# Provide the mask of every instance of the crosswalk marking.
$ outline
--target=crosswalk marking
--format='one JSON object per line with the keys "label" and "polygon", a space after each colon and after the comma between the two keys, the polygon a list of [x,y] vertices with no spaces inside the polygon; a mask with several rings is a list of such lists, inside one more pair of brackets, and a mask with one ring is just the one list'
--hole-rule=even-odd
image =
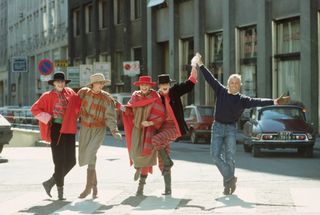
{"label": "crosswalk marking", "polygon": [[106,202],[110,200],[116,196],[120,194],[121,190],[110,190],[103,196],[99,196],[99,198],[95,199],[78,199],[54,212],[50,215],[61,215],[66,214],[64,215],[80,214],[78,213],[85,214],[90,214],[94,212],[102,206]]}
{"label": "crosswalk marking", "polygon": [[138,205],[138,207],[134,208],[130,212],[130,214],[135,215],[142,215],[140,214],[146,215],[150,214],[154,215],[155,214],[159,215],[166,214],[172,214],[177,207],[186,192],[186,190],[181,190],[175,189],[173,194],[171,195],[173,196],[164,196],[160,194],[164,191],[159,189],[154,192],[151,196],[149,196]]}
{"label": "crosswalk marking", "polygon": [[231,213],[229,214],[236,213],[246,213],[244,214],[251,213],[255,213],[256,211],[256,194],[255,196],[256,189],[248,188],[243,189],[239,188],[235,191],[237,192],[232,195],[224,196],[215,199],[216,201],[215,212],[220,213]]}
{"label": "crosswalk marking", "polygon": [[295,203],[296,207],[296,211],[301,212],[320,212],[319,198],[320,188],[291,188],[290,191],[291,191],[291,195]]}
{"label": "crosswalk marking", "polygon": [[17,212],[22,209],[24,209],[30,206],[31,205],[37,204],[42,201],[43,197],[42,192],[28,192],[28,193],[21,195],[17,197],[0,203],[0,214],[11,214]]}
{"label": "crosswalk marking", "polygon": [[[202,204],[196,196],[196,194],[191,192],[192,188],[186,188],[174,189],[172,196],[162,196],[163,189],[156,189],[151,194],[147,193],[145,197],[128,197],[123,189],[118,189],[108,190],[102,194],[96,199],[91,199],[91,196],[85,199],[79,199],[75,196],[65,201],[58,201],[44,198],[44,192],[30,192],[8,199],[0,201],[0,214],[5,215],[9,214],[38,213],[47,212],[53,215],[74,214],[87,214],[102,213],[113,214],[152,215],[156,214],[162,215],[173,214],[180,211],[181,213],[188,208],[194,208],[192,203],[188,202],[183,206],[181,206],[185,199],[193,200],[199,208],[202,206],[215,213],[226,214],[255,214],[267,209],[266,207],[259,207],[259,203],[262,204],[276,201],[275,195],[265,196],[267,195],[259,195],[259,189],[253,188],[245,188],[239,187],[233,195],[226,196],[216,193],[216,198]],[[289,188],[284,190],[288,199],[285,210],[298,214],[306,214],[310,213],[315,214],[320,214],[320,204],[318,204],[318,195],[320,192],[320,188],[313,187],[307,188]],[[123,203],[126,199],[130,199],[130,204]],[[110,204],[114,207],[103,207]],[[262,196],[265,200],[261,199]]]}

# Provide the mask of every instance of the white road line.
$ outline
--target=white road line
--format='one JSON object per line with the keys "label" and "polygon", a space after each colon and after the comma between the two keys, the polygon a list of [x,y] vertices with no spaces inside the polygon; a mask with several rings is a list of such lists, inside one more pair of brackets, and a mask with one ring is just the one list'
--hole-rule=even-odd
{"label": "white road line", "polygon": [[160,194],[164,191],[159,189],[154,192],[151,196],[149,196],[144,200],[135,208],[132,209],[129,214],[136,215],[146,215],[150,214],[154,215],[155,214],[159,215],[166,214],[171,214],[174,212],[181,200],[184,196],[186,192],[186,190],[177,190],[175,189],[172,195],[173,196],[164,196]]}
{"label": "white road line", "polygon": [[255,196],[256,189],[246,188],[244,189],[238,188],[234,194],[232,195],[225,196],[222,194],[220,195],[222,196],[215,199],[216,203],[214,212],[221,213],[246,213],[244,214],[251,213],[255,213],[256,211],[256,194]]}
{"label": "white road line", "polygon": [[60,215],[64,214],[68,215],[77,214],[89,214],[94,212],[102,206],[108,201],[118,195],[123,191],[119,190],[110,190],[103,196],[99,195],[99,198],[95,199],[78,199],[65,206],[54,212],[50,215]]}
{"label": "white road line", "polygon": [[296,211],[301,212],[315,212],[320,213],[320,209],[319,198],[320,188],[291,188],[290,190],[294,203],[296,206]]}
{"label": "white road line", "polygon": [[24,194],[12,199],[2,202],[0,202],[0,214],[12,214],[24,209],[30,207],[30,205],[34,205],[37,204],[42,201],[44,196],[43,192],[29,192],[25,194]]}

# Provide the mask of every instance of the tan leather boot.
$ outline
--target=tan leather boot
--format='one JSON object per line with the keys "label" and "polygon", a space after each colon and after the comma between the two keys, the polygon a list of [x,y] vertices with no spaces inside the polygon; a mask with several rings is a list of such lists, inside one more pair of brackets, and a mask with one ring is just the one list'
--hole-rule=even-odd
{"label": "tan leather boot", "polygon": [[91,193],[91,190],[93,186],[94,172],[96,171],[93,169],[87,169],[87,179],[86,186],[84,190],[80,195],[79,198],[84,198]]}

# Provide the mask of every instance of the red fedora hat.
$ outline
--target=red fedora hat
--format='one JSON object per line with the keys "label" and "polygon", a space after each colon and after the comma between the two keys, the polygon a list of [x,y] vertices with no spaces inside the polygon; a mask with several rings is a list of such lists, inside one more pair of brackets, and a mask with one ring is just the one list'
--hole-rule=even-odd
{"label": "red fedora hat", "polygon": [[154,82],[152,82],[152,80],[151,76],[140,76],[138,81],[134,82],[135,87],[136,86],[140,86],[142,84],[147,84],[151,86],[155,86],[157,84]]}

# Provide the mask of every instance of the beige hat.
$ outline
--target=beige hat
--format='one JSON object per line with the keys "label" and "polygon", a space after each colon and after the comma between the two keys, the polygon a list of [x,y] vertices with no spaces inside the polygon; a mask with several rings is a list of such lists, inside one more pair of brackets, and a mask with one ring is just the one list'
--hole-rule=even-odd
{"label": "beige hat", "polygon": [[90,76],[90,83],[87,85],[90,86],[94,83],[97,82],[104,82],[104,84],[110,83],[112,81],[105,79],[105,76],[101,73],[96,73]]}

